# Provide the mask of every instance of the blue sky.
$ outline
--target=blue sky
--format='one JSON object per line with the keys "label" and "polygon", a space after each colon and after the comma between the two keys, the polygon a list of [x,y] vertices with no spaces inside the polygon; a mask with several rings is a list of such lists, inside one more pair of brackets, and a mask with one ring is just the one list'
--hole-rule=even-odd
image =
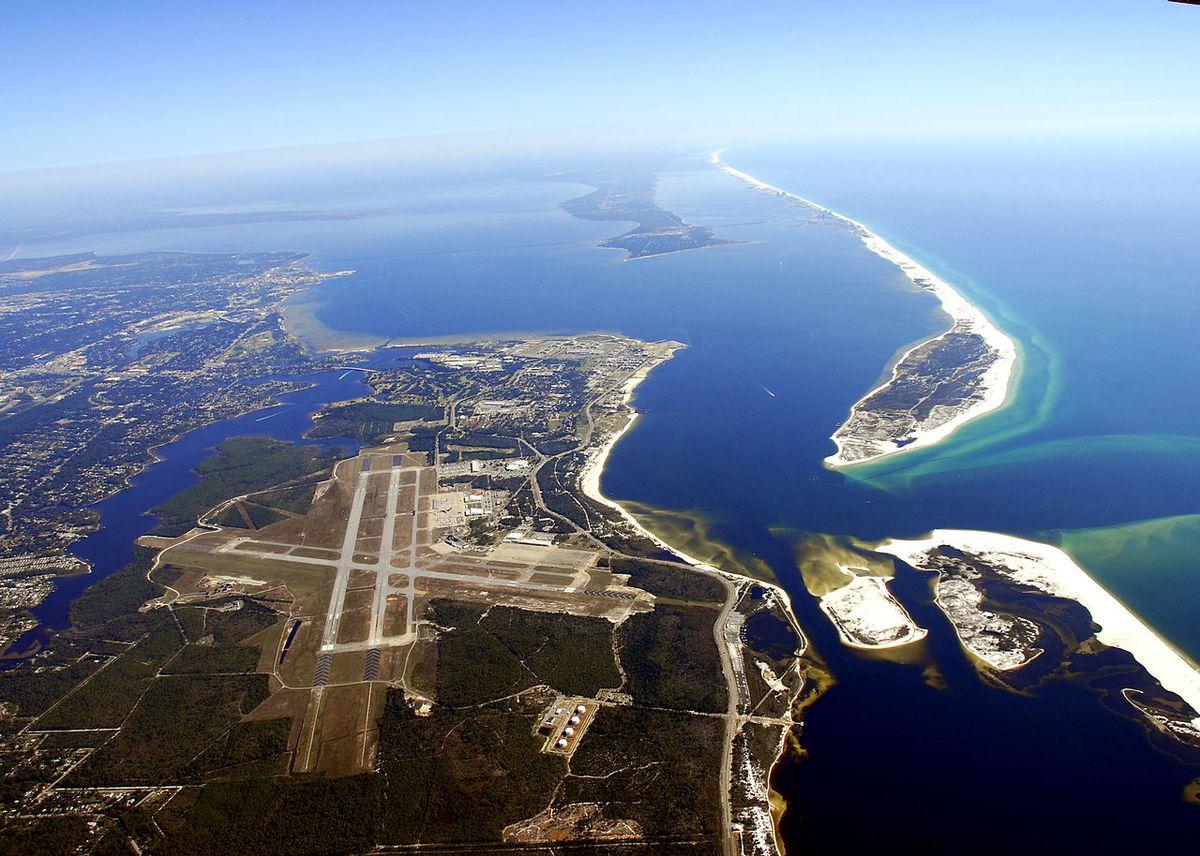
{"label": "blue sky", "polygon": [[911,133],[921,126],[939,131],[1042,128],[1071,123],[1112,130],[1135,125],[1168,134],[1200,124],[1200,8],[1153,0],[1078,2],[875,2],[574,2],[236,2],[88,2],[17,0],[4,5],[0,78],[7,82],[0,131],[0,170],[351,140],[453,134],[564,129],[585,135],[690,134],[718,140],[722,135]]}

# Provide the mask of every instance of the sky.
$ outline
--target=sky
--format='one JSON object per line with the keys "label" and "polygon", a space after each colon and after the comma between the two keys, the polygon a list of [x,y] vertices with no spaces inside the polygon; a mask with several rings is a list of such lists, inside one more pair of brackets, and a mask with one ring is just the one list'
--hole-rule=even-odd
{"label": "sky", "polygon": [[1157,0],[1007,0],[1000,2],[861,0],[852,3],[670,0],[423,2],[210,0],[200,3],[129,0],[9,0],[0,12],[4,49],[0,54],[0,78],[7,82],[0,122],[0,171],[347,141],[450,135],[691,135],[703,138],[1032,131],[1068,125],[1103,130],[1143,128],[1166,134],[1200,127],[1200,8]]}

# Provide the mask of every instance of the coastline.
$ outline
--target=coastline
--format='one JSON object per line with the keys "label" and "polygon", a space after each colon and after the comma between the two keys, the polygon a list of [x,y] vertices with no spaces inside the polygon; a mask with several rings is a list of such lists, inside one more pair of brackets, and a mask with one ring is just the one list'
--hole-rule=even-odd
{"label": "coastline", "polygon": [[727,164],[720,157],[722,149],[710,154],[709,159],[714,166],[757,189],[782,197],[812,208],[849,226],[870,252],[897,266],[914,285],[933,294],[951,320],[951,326],[942,333],[922,340],[911,347],[893,362],[891,377],[868,391],[853,405],[845,426],[858,412],[862,403],[898,379],[899,366],[917,349],[943,339],[954,332],[967,332],[976,334],[999,355],[982,376],[983,398],[934,428],[917,430],[915,439],[901,446],[851,460],[844,457],[844,446],[836,431],[832,439],[838,450],[824,459],[831,469],[861,464],[936,444],[970,421],[1000,408],[1008,400],[1017,361],[1016,343],[994,325],[980,309],[972,304],[949,284],[859,222],[810,200],[769,184]]}
{"label": "coastline", "polygon": [[[580,490],[589,498],[615,511],[638,533],[700,572],[719,574],[730,581],[752,583],[772,592],[782,606],[801,643],[796,653],[798,659],[808,651],[809,642],[795,615],[788,592],[778,584],[721,569],[699,559],[670,544],[646,528],[620,503],[605,496],[600,488],[600,481],[608,459],[619,440],[628,432],[640,415],[631,402],[636,389],[660,363],[639,369],[622,386],[622,405],[628,415],[624,424],[590,455],[580,475]],[[783,730],[774,760],[767,769],[762,784],[767,793],[771,814],[774,851],[779,855],[784,852],[779,836],[779,823],[787,807],[786,802],[770,785],[775,769],[787,751],[789,743],[787,736],[794,724],[791,708],[798,695],[791,699],[786,717],[793,725]]]}
{"label": "coastline", "polygon": [[655,366],[641,368],[627,379],[622,388],[622,404],[628,415],[625,423],[606,440],[589,458],[580,476],[580,487],[585,496],[617,512],[635,530],[664,550],[673,554],[689,565],[705,571],[722,573],[744,579],[750,579],[739,574],[723,571],[667,543],[644,527],[624,506],[604,495],[600,487],[600,481],[608,459],[617,443],[633,426],[640,414],[632,407],[631,403],[635,390],[649,375]]}
{"label": "coastline", "polygon": [[[1011,579],[1052,595],[1076,601],[1088,610],[1094,623],[1102,628],[1094,635],[1104,644],[1127,651],[1167,690],[1179,696],[1200,714],[1200,672],[1194,664],[1090,576],[1069,554],[1055,546],[1006,534],[973,530],[947,530],[938,529],[922,540],[892,539],[874,549],[897,557],[909,564],[915,564],[932,549],[945,544],[996,562],[1012,570]],[[1200,715],[1190,721],[1200,729]]]}
{"label": "coastline", "polygon": [[316,313],[323,304],[307,292],[300,295],[294,295],[284,299],[277,307],[281,327],[309,353],[315,355],[335,355],[374,350],[387,346],[390,340],[383,337],[366,334],[357,334],[333,329],[319,320]]}
{"label": "coastline", "polygon": [[920,627],[887,587],[890,577],[854,574],[851,569],[842,565],[842,572],[853,578],[850,582],[819,597],[818,606],[834,626],[842,645],[859,650],[879,651],[905,646],[924,639],[927,635],[927,629]]}
{"label": "coastline", "polygon": [[791,606],[786,591],[775,584],[756,578],[718,568],[666,542],[644,526],[622,505],[604,495],[600,487],[600,481],[608,459],[617,443],[632,427],[640,415],[631,403],[635,390],[660,363],[653,366],[643,367],[629,377],[622,388],[622,404],[628,415],[624,424],[590,455],[580,475],[580,487],[585,496],[615,511],[640,534],[664,550],[673,554],[687,564],[700,570],[719,573],[727,577],[754,582],[777,591],[787,604],[790,614]]}

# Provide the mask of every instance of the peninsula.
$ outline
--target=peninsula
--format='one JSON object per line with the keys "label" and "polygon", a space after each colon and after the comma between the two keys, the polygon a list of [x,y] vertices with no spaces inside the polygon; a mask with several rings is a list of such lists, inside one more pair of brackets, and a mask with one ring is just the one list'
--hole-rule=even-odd
{"label": "peninsula", "polygon": [[[367,396],[326,404],[306,435],[314,440],[355,439],[358,453],[256,437],[230,438],[196,469],[201,480],[156,508],[160,528],[141,540],[136,562],[93,585],[72,607],[72,626],[11,668],[0,691],[0,739],[10,788],[0,822],[23,823],[36,810],[146,851],[355,852],[414,845],[455,853],[467,844],[533,851],[565,845],[769,856],[778,852],[768,778],[794,727],[793,702],[808,689],[804,638],[783,589],[677,554],[598,490],[604,459],[636,415],[629,404],[635,387],[683,345],[594,334],[433,345],[363,370]],[[349,801],[360,809],[339,826],[320,807]]]}
{"label": "peninsula", "polygon": [[635,221],[637,226],[627,232],[601,242],[598,246],[626,251],[626,260],[645,258],[689,250],[738,242],[716,238],[712,228],[688,223],[675,213],[659,207],[655,201],[656,172],[624,173],[577,176],[578,180],[597,187],[592,193],[566,201],[561,206],[565,211],[581,219],[600,221]]}
{"label": "peninsula", "polygon": [[[1047,651],[1055,654],[1027,682],[1035,682],[1066,663],[1070,671],[1080,670],[1079,661],[1088,662],[1087,673],[1101,675],[1101,666],[1117,666],[1122,675],[1119,694],[1157,730],[1189,746],[1200,747],[1200,670],[1086,573],[1065,551],[1051,545],[1000,533],[965,530],[936,530],[921,540],[890,540],[875,548],[923,571],[937,571],[936,602],[953,624],[964,647],[1011,683],[1019,680],[1019,671],[1035,668]],[[1109,689],[1101,680],[1096,687],[1103,693]]]}
{"label": "peninsula", "polygon": [[1018,356],[1014,342],[1000,330],[979,310],[945,281],[860,223],[804,198],[769,184],[722,162],[719,151],[709,156],[712,164],[757,189],[810,208],[848,228],[873,253],[896,265],[913,284],[935,296],[952,322],[949,329],[910,348],[895,361],[891,377],[853,405],[849,416],[831,437],[838,450],[824,460],[828,466],[836,468],[870,461],[938,443],[964,424],[1004,405]]}

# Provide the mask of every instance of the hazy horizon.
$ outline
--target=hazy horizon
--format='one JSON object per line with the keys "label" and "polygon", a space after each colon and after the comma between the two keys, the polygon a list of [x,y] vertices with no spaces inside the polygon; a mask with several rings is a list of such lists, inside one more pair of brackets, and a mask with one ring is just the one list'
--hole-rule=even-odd
{"label": "hazy horizon", "polygon": [[194,9],[142,2],[126,3],[123,16],[90,4],[8,9],[8,46],[0,66],[19,85],[8,96],[12,126],[0,139],[0,173],[222,153],[241,153],[399,139],[436,148],[445,140],[506,140],[522,146],[657,140],[861,139],[881,135],[900,137],[1062,133],[1194,135],[1200,130],[1200,78],[1193,55],[1200,10],[1174,3],[1130,4],[1107,1],[1061,4],[1022,2],[989,8],[935,1],[913,9],[875,1],[840,7],[811,4],[745,6],[735,12],[714,3],[607,4],[596,10],[533,2],[500,9],[471,1],[426,8],[351,1],[330,17],[319,4],[264,2],[227,9],[218,3]]}

